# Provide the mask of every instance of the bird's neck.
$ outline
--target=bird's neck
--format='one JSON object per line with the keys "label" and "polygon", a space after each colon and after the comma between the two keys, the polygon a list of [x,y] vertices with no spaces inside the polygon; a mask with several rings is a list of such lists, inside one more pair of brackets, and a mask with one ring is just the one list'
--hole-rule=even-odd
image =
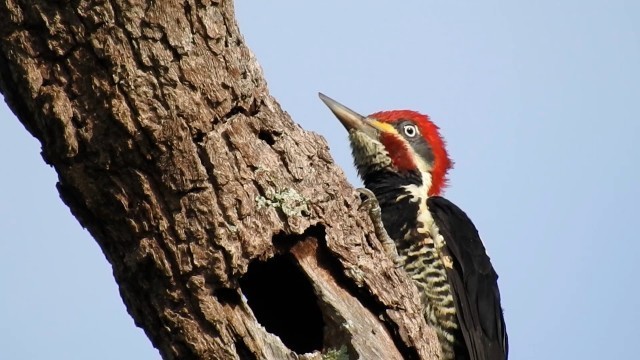
{"label": "bird's neck", "polygon": [[428,194],[429,179],[426,174],[419,171],[410,171],[401,173],[389,171],[379,171],[374,173],[367,174],[363,179],[365,186],[374,192],[382,210],[382,219],[387,233],[396,243],[400,251],[404,247],[409,246],[415,232],[421,220],[420,213],[425,211]]}

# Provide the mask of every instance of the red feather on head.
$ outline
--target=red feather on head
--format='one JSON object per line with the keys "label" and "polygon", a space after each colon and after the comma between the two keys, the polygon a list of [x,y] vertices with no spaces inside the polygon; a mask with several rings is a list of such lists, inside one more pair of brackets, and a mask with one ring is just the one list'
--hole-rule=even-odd
{"label": "red feather on head", "polygon": [[[454,166],[447,153],[444,140],[440,135],[438,126],[431,122],[428,116],[409,110],[395,110],[378,112],[368,116],[382,122],[391,123],[401,120],[412,120],[418,126],[420,133],[425,139],[431,147],[434,157],[434,164],[431,172],[432,180],[432,184],[428,191],[428,196],[434,196],[439,195],[447,184],[447,179],[446,177],[448,170]],[[392,134],[383,134],[381,140],[389,153],[395,166],[400,170],[406,170],[415,169],[416,165],[412,158],[405,142]]]}

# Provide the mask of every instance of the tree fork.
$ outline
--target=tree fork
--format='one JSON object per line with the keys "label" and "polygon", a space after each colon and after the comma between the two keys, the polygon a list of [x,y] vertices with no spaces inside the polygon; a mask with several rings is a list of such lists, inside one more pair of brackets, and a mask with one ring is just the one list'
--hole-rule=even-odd
{"label": "tree fork", "polygon": [[[258,64],[246,46],[235,21],[232,2],[196,0],[172,1],[129,0],[59,1],[0,0],[0,92],[26,129],[41,142],[43,159],[57,170],[59,194],[78,220],[97,241],[111,265],[126,308],[165,359],[290,359],[319,358],[328,353],[364,359],[437,359],[437,340],[422,318],[416,290],[404,274],[394,268],[375,238],[367,214],[358,210],[360,199],[333,162],[324,139],[297,126],[270,95]],[[302,323],[277,303],[294,300],[306,307]],[[283,297],[269,297],[277,288]],[[265,277],[252,281],[258,273]]]}

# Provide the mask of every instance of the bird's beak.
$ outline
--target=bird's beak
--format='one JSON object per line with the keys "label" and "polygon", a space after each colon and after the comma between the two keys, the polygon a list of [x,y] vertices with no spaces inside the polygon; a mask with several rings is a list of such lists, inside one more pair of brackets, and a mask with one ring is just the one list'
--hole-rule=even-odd
{"label": "bird's beak", "polygon": [[320,99],[324,102],[343,125],[349,132],[354,131],[359,131],[363,132],[372,138],[377,139],[381,131],[384,132],[396,131],[393,127],[388,124],[363,116],[321,93],[319,93]]}

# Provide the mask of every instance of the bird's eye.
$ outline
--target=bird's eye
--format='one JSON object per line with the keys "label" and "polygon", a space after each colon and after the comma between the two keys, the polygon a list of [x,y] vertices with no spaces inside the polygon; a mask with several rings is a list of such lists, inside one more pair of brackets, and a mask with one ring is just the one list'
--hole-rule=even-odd
{"label": "bird's eye", "polygon": [[418,130],[416,126],[414,125],[405,125],[403,128],[403,130],[406,136],[411,138],[416,136],[418,134]]}

